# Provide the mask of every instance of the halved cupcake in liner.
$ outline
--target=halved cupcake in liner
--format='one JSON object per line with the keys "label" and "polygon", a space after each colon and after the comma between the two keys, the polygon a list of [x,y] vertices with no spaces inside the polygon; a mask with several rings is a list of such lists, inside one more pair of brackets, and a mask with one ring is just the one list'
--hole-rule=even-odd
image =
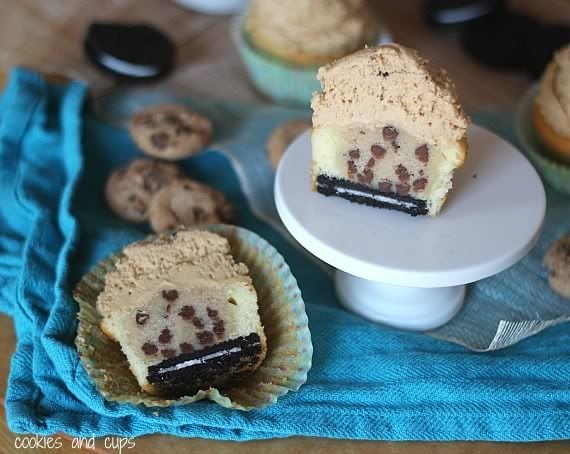
{"label": "halved cupcake in liner", "polygon": [[[212,400],[225,407],[246,410],[264,407],[275,403],[279,397],[290,391],[296,391],[305,383],[312,359],[312,344],[303,300],[295,279],[283,258],[271,245],[254,233],[239,227],[223,225],[199,226],[199,228],[223,236],[229,241],[232,258],[247,265],[258,299],[259,313],[267,341],[266,355],[259,368],[238,381],[231,381],[219,389],[211,388],[178,398],[167,398],[149,394],[142,391],[118,342],[110,339],[101,329],[102,316],[96,308],[97,299],[105,287],[105,276],[115,269],[115,264],[123,254],[120,252],[103,260],[80,281],[74,291],[74,297],[79,305],[79,322],[76,343],[82,362],[98,389],[106,399],[122,403],[141,404],[148,406],[165,406],[185,404],[204,399]],[[158,237],[152,237],[145,241],[166,239],[170,234],[164,234]]]}

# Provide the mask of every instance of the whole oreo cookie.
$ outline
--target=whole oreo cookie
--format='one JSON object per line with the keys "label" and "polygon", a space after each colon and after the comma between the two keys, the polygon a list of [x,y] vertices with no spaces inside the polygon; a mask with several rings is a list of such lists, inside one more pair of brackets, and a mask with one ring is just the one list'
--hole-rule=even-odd
{"label": "whole oreo cookie", "polygon": [[170,71],[174,64],[175,48],[170,39],[156,28],[146,24],[92,23],[89,28],[85,40],[85,51],[90,60],[103,70],[120,78],[125,78],[133,80],[150,80],[162,77]]}
{"label": "whole oreo cookie", "polygon": [[151,156],[167,160],[176,160],[185,158],[200,152],[208,143],[212,134],[212,124],[207,118],[183,106],[177,105],[160,105],[145,109],[137,113],[131,120],[129,124],[129,131],[133,140],[143,152]]}

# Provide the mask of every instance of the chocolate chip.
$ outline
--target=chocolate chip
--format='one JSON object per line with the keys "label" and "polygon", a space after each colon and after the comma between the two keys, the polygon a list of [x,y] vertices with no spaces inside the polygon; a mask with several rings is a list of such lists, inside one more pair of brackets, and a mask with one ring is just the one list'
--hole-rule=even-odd
{"label": "chocolate chip", "polygon": [[158,351],[158,347],[155,345],[151,343],[148,342],[144,344],[141,347],[146,356],[147,355],[152,355],[157,353]]}
{"label": "chocolate chip", "polygon": [[372,181],[373,177],[373,173],[371,169],[369,168],[365,168],[361,174],[360,172],[357,176],[359,182],[363,183],[368,184]]}
{"label": "chocolate chip", "polygon": [[172,349],[162,349],[161,352],[162,356],[166,358],[171,358],[175,356],[176,356],[176,350]]}
{"label": "chocolate chip", "polygon": [[180,122],[180,120],[177,115],[172,113],[168,113],[163,117],[163,121],[165,124],[172,125],[174,126],[179,124]]}
{"label": "chocolate chip", "polygon": [[177,135],[191,135],[193,131],[192,128],[186,125],[185,126],[181,126],[177,127],[176,132]]}
{"label": "chocolate chip", "polygon": [[395,140],[398,136],[399,134],[398,130],[391,126],[387,126],[383,128],[383,136],[386,141],[391,141]]}
{"label": "chocolate chip", "polygon": [[160,132],[153,134],[150,138],[151,144],[155,147],[160,150],[162,150],[168,147],[170,140],[170,138],[168,134],[164,132]]}
{"label": "chocolate chip", "polygon": [[190,353],[194,351],[192,344],[185,342],[184,342],[180,344],[180,351],[183,353]]}
{"label": "chocolate chip", "polygon": [[133,206],[133,207],[137,212],[142,214],[146,212],[147,210],[147,206],[145,202],[139,199],[137,199]]}
{"label": "chocolate chip", "polygon": [[143,181],[143,185],[146,190],[152,193],[157,192],[164,184],[164,179],[159,172],[155,170],[151,170],[144,176]]}
{"label": "chocolate chip", "polygon": [[348,172],[348,176],[350,177],[354,176],[357,172],[357,168],[354,162],[355,161],[350,160],[348,162],[347,160]]}
{"label": "chocolate chip", "polygon": [[401,183],[396,185],[396,192],[400,195],[407,195],[409,194],[410,186],[408,183]]}
{"label": "chocolate chip", "polygon": [[138,310],[135,317],[136,323],[141,326],[144,326],[147,322],[150,317],[150,315],[146,312]]}
{"label": "chocolate chip", "polygon": [[354,159],[358,159],[360,157],[360,153],[359,149],[354,149],[349,151],[349,156]]}
{"label": "chocolate chip", "polygon": [[416,157],[419,161],[423,163],[427,163],[429,159],[429,153],[427,144],[424,144],[417,148],[416,147],[415,153]]}
{"label": "chocolate chip", "polygon": [[401,182],[404,182],[409,180],[410,176],[406,167],[401,164],[400,164],[396,167],[395,172]]}
{"label": "chocolate chip", "polygon": [[171,290],[162,290],[162,297],[168,301],[171,302],[175,301],[179,296],[177,290],[173,289]]}
{"label": "chocolate chip", "polygon": [[191,191],[192,189],[191,185],[187,183],[184,183],[183,185],[183,189],[187,191]]}
{"label": "chocolate chip", "polygon": [[142,125],[147,128],[156,128],[158,125],[156,121],[151,117],[148,118],[141,122]]}
{"label": "chocolate chip", "polygon": [[195,313],[194,307],[186,305],[182,307],[178,313],[178,315],[184,319],[185,320],[190,320],[194,317]]}
{"label": "chocolate chip", "polygon": [[424,190],[427,184],[427,179],[425,178],[421,178],[419,179],[418,179],[413,182],[413,186],[414,190]]}
{"label": "chocolate chip", "polygon": [[214,335],[211,331],[207,331],[196,332],[196,336],[201,344],[204,345],[210,344],[214,342]]}
{"label": "chocolate chip", "polygon": [[378,159],[382,159],[384,156],[386,152],[386,149],[380,145],[376,144],[375,144],[371,146],[371,152],[374,157]]}
{"label": "chocolate chip", "polygon": [[219,320],[214,323],[213,331],[215,334],[219,339],[223,337],[225,331],[224,322],[223,320]]}
{"label": "chocolate chip", "polygon": [[168,328],[164,328],[158,338],[159,343],[163,344],[170,343],[171,340],[173,336],[171,332]]}
{"label": "chocolate chip", "polygon": [[192,320],[192,322],[196,328],[202,329],[204,327],[204,323],[201,318],[197,317],[194,317]]}
{"label": "chocolate chip", "polygon": [[390,182],[385,181],[383,182],[379,182],[378,185],[380,191],[383,192],[392,192],[392,183]]}
{"label": "chocolate chip", "polygon": [[376,161],[375,160],[372,156],[367,163],[366,166],[370,168],[374,166]]}
{"label": "chocolate chip", "polygon": [[214,310],[208,307],[207,309],[207,313],[210,318],[214,318],[218,317],[218,311],[216,310]]}

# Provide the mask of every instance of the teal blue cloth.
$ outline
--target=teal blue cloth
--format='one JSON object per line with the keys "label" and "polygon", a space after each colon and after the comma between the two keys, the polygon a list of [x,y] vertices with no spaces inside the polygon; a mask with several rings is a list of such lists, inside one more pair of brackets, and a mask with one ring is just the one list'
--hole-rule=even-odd
{"label": "teal blue cloth", "polygon": [[[503,350],[477,354],[463,347],[418,333],[405,332],[376,325],[342,310],[335,299],[330,275],[294,246],[272,225],[254,215],[231,161],[223,154],[211,151],[183,162],[187,174],[221,189],[239,210],[240,224],[255,231],[272,243],[284,256],[298,280],[306,305],[314,347],[313,367],[306,383],[298,392],[286,395],[270,408],[246,412],[225,409],[208,401],[162,410],[105,401],[88,378],[74,347],[77,306],[69,294],[75,283],[98,260],[127,243],[146,236],[147,228],[129,225],[112,216],[105,204],[101,188],[109,171],[139,155],[124,129],[101,123],[85,113],[86,89],[78,82],[62,88],[48,85],[37,75],[20,69],[13,72],[0,104],[0,309],[13,317],[18,340],[12,361],[6,398],[7,421],[12,431],[42,434],[61,432],[83,436],[116,435],[134,436],[158,432],[183,436],[235,440],[247,440],[298,435],[363,439],[404,440],[477,440],[532,441],[570,438],[570,333],[567,324],[558,325]],[[268,111],[256,115],[256,107],[219,103],[211,111],[218,137],[240,137],[258,146],[240,147],[237,139],[225,144],[235,152],[251,154],[261,161],[267,130],[254,129],[268,120]],[[272,108],[270,118],[281,119],[294,113]],[[569,209],[567,205],[557,204],[557,210]]]}

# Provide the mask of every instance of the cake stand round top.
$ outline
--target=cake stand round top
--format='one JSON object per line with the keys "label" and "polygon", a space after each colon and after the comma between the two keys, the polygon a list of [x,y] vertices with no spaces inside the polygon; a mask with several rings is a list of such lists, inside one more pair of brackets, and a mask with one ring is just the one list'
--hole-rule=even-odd
{"label": "cake stand round top", "polygon": [[463,167],[456,171],[452,189],[442,210],[437,217],[422,216],[414,217],[400,212],[359,205],[337,197],[326,197],[310,190],[311,151],[310,132],[306,132],[291,144],[280,163],[275,179],[275,200],[278,211],[286,227],[302,246],[319,258],[338,269],[362,278],[393,285],[430,288],[452,286],[473,282],[495,274],[511,266],[527,254],[537,240],[545,216],[546,200],[542,182],[534,169],[520,152],[507,142],[481,127],[472,124],[468,130],[469,153]]}

